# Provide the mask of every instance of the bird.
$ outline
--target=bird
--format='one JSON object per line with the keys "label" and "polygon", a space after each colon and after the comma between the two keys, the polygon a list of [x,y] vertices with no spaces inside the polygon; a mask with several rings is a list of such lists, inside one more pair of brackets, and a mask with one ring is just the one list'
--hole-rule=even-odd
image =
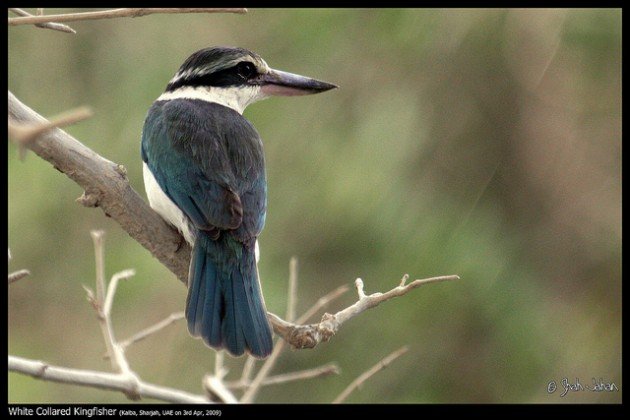
{"label": "bird", "polygon": [[293,96],[314,94],[337,88],[334,84],[270,68],[258,54],[243,48],[216,46],[196,51],[187,58],[148,110],[142,131],[141,146],[144,185],[150,206],[167,222],[175,227],[192,247],[185,313],[189,333],[216,350],[224,349],[233,356],[248,354],[260,359],[266,358],[272,351],[272,329],[268,320],[257,267],[259,256],[258,238],[265,224],[267,204],[267,186],[263,143],[257,130],[242,114],[248,105],[271,96]]}

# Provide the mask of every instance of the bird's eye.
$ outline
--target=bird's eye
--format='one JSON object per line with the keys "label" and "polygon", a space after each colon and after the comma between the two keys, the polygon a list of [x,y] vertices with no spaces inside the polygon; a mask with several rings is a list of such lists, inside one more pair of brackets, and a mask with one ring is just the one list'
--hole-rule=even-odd
{"label": "bird's eye", "polygon": [[256,68],[251,62],[241,62],[237,64],[236,68],[237,74],[245,80],[249,79],[257,73]]}

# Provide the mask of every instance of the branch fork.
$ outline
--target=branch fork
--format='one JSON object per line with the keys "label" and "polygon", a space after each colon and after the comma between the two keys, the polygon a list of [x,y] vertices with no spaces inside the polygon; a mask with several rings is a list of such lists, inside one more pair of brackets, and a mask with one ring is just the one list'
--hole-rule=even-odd
{"label": "branch fork", "polygon": [[375,307],[382,303],[395,297],[403,296],[412,290],[426,284],[446,281],[459,280],[458,276],[454,275],[442,276],[424,279],[418,279],[406,285],[409,276],[405,273],[398,286],[384,293],[378,292],[369,295],[365,295],[363,279],[358,278],[354,281],[358,296],[358,301],[352,305],[334,314],[324,313],[319,323],[302,325],[298,322],[294,324],[283,320],[276,315],[269,313],[268,317],[274,328],[273,330],[296,349],[312,348],[321,342],[329,341],[338,331],[343,324],[352,318],[367,310]]}

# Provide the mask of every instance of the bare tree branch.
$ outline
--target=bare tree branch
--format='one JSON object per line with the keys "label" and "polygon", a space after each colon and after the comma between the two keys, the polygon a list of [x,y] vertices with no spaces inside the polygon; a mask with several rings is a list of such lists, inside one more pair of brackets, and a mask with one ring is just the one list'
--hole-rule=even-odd
{"label": "bare tree branch", "polygon": [[154,385],[140,380],[134,385],[135,389],[131,387],[128,379],[125,375],[87,370],[75,369],[50,365],[46,362],[31,360],[20,357],[8,355],[8,367],[9,371],[25,374],[41,380],[92,387],[105,390],[118,391],[128,394],[136,391],[141,397],[151,398],[167,402],[180,403],[206,404],[211,403],[205,396],[192,394],[175,389]]}
{"label": "bare tree branch", "polygon": [[[10,273],[8,276],[8,284],[11,284],[18,281],[23,278],[31,274],[29,270],[25,269],[23,269]],[[9,248],[8,250],[8,262],[10,262],[11,258],[11,253]]]}
{"label": "bare tree branch", "polygon": [[20,280],[25,277],[31,275],[30,271],[26,269],[22,269],[9,274],[8,277],[8,284],[11,284]]}
{"label": "bare tree branch", "polygon": [[[118,373],[114,374],[52,366],[40,361],[35,361],[9,355],[9,370],[30,375],[34,377],[46,380],[120,391],[124,393],[129,399],[138,400],[142,397],[149,397],[171,402],[186,403],[211,403],[207,398],[168,388],[161,387],[143,382],[136,373],[132,371],[124,353],[125,347],[131,343],[159,330],[169,323],[163,322],[142,331],[131,338],[125,346],[118,343],[115,338],[111,318],[114,297],[120,280],[127,279],[135,274],[135,270],[124,270],[113,275],[109,283],[105,283],[104,242],[104,231],[90,231],[94,243],[96,266],[96,293],[84,285],[88,300],[97,312],[99,322],[112,366]],[[220,391],[212,394],[219,395],[220,400],[224,402],[236,402],[236,398],[231,393],[222,383],[222,378],[218,378],[220,384],[211,384],[212,388]],[[176,319],[172,315],[169,319]]]}
{"label": "bare tree branch", "polygon": [[358,278],[355,282],[359,299],[356,303],[334,314],[325,313],[320,322],[316,324],[303,325],[299,323],[301,319],[295,324],[287,322],[272,314],[267,315],[274,321],[274,331],[285,339],[288,343],[297,348],[312,348],[323,341],[327,341],[336,334],[339,329],[344,323],[368,309],[378,306],[382,302],[404,295],[414,289],[427,284],[445,281],[457,280],[460,278],[455,275],[435,277],[426,279],[419,279],[405,285],[408,275],[404,275],[399,286],[385,293],[376,293],[366,296],[363,289],[363,281]]}
{"label": "bare tree branch", "polygon": [[355,379],[333,402],[333,404],[337,404],[343,402],[354,390],[358,388],[376,373],[385,368],[396,359],[408,351],[408,347],[404,346],[386,357],[380,361],[375,365]]}
{"label": "bare tree branch", "polygon": [[[104,301],[105,289],[105,279],[104,256],[104,231],[100,230],[90,231],[94,246],[96,278],[96,299],[95,303],[100,304]],[[102,310],[102,308],[96,308]]]}
{"label": "bare tree branch", "polygon": [[235,13],[242,14],[248,11],[244,8],[120,8],[101,11],[97,11],[65,14],[49,15],[33,16],[13,18],[8,18],[8,22],[9,26],[32,24],[39,24],[51,22],[65,22],[130,17],[139,17],[152,14],[179,13]]}
{"label": "bare tree branch", "polygon": [[140,381],[139,377],[132,371],[124,354],[124,350],[118,343],[115,338],[111,318],[111,309],[118,282],[121,278],[128,278],[136,273],[132,270],[128,270],[115,274],[112,278],[107,288],[105,284],[104,251],[104,231],[91,231],[91,235],[93,239],[95,251],[96,269],[96,297],[88,291],[88,299],[92,304],[98,315],[98,319],[111,363],[113,368],[121,374],[126,379],[129,384],[129,390],[125,392],[128,397],[133,400],[140,400],[140,395],[137,389]]}
{"label": "bare tree branch", "polygon": [[158,332],[163,329],[177,321],[184,318],[184,312],[177,312],[171,314],[163,320],[147,328],[140,331],[127,339],[124,340],[119,343],[122,348],[125,349],[131,345],[146,338],[147,337]]}
{"label": "bare tree branch", "polygon": [[297,257],[293,256],[290,261],[289,266],[289,282],[287,304],[287,310],[285,318],[289,322],[293,322],[295,319],[295,315],[297,303],[297,284],[298,262]]}
{"label": "bare tree branch", "polygon": [[117,286],[120,280],[126,280],[135,275],[136,274],[135,270],[131,269],[127,269],[117,273],[113,275],[108,286],[103,309],[104,313],[109,316],[111,313],[111,309],[113,304],[113,300],[115,295]]}
{"label": "bare tree branch", "polygon": [[[36,27],[55,30],[67,33],[77,34],[75,30],[68,26],[63,24],[52,22],[43,23],[35,24]],[[9,8],[10,11],[20,16],[24,16],[29,17],[33,15],[21,9],[17,8]],[[39,8],[37,11],[37,16],[43,16],[43,9]]]}

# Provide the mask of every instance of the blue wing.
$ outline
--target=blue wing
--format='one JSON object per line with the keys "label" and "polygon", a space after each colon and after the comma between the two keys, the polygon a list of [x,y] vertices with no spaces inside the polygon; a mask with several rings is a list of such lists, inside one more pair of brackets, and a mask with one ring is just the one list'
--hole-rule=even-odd
{"label": "blue wing", "polygon": [[162,189],[173,202],[183,211],[197,229],[210,230],[219,229],[228,230],[243,243],[250,242],[256,238],[264,226],[266,207],[266,184],[262,143],[258,134],[251,124],[242,116],[229,108],[216,104],[198,100],[184,99],[155,102],[146,117],[142,138],[142,157]]}

